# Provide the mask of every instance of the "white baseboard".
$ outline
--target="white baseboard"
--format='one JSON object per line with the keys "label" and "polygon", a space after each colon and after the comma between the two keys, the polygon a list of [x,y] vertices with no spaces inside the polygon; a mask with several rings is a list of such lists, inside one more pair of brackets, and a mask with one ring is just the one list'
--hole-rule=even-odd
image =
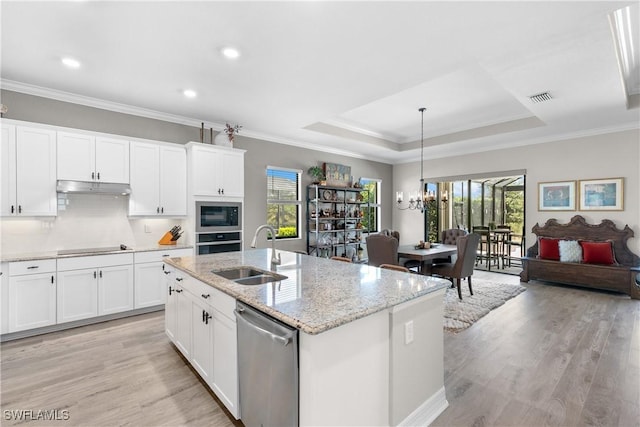
{"label": "white baseboard", "polygon": [[445,388],[443,387],[422,404],[402,421],[397,425],[401,427],[429,426],[448,406],[448,402],[446,398]]}

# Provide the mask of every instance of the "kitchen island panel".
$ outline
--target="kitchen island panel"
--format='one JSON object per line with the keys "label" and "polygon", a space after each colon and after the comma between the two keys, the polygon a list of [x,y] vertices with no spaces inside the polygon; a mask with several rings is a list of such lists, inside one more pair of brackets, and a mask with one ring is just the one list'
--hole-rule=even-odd
{"label": "kitchen island panel", "polygon": [[299,334],[300,389],[299,412],[301,426],[344,426],[348,425],[377,426],[389,425],[389,315],[387,311],[382,311],[317,335]]}

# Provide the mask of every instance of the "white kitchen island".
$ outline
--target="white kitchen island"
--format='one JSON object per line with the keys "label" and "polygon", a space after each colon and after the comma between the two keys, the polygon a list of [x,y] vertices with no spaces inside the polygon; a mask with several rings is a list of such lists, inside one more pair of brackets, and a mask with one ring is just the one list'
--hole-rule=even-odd
{"label": "white kitchen island", "polygon": [[275,268],[278,274],[288,276],[285,280],[259,285],[241,285],[211,272],[240,266],[249,266],[266,271],[270,270],[271,249],[252,250],[194,257],[172,258],[164,262],[198,280],[299,330],[299,421],[301,426],[342,426],[429,425],[447,406],[444,387],[443,352],[443,300],[445,288],[451,284],[446,280],[380,269],[366,265],[345,263],[282,251],[282,264]]}

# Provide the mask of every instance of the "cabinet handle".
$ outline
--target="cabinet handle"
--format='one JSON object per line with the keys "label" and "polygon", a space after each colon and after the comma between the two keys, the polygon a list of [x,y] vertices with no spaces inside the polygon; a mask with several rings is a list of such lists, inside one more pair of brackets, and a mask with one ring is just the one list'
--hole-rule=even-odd
{"label": "cabinet handle", "polygon": [[97,175],[97,179],[100,180],[100,172],[98,172]]}
{"label": "cabinet handle", "polygon": [[218,192],[219,196],[221,194],[221,190],[219,187]]}
{"label": "cabinet handle", "polygon": [[15,208],[14,205],[11,205],[11,213],[13,214],[15,212]]}
{"label": "cabinet handle", "polygon": [[202,321],[204,324],[205,318],[205,310],[202,310]]}
{"label": "cabinet handle", "polygon": [[167,275],[170,274],[170,272],[165,270],[163,271],[164,273],[165,274]]}
{"label": "cabinet handle", "polygon": [[224,187],[222,190],[222,195],[224,195]]}
{"label": "cabinet handle", "polygon": [[176,279],[175,280],[179,282],[184,280],[183,279],[182,277],[176,277]]}
{"label": "cabinet handle", "polygon": [[210,296],[210,294],[201,294],[201,295],[204,299],[208,299]]}
{"label": "cabinet handle", "polygon": [[165,208],[161,207],[161,213],[164,213],[164,209]]}
{"label": "cabinet handle", "polygon": [[161,208],[157,207],[157,213],[160,213],[160,209]]}
{"label": "cabinet handle", "polygon": [[94,279],[97,278],[97,275],[95,270],[93,273]]}
{"label": "cabinet handle", "polygon": [[21,205],[18,205],[18,213],[22,213],[22,209]]}
{"label": "cabinet handle", "polygon": [[92,172],[91,177],[92,180],[95,180],[95,172]]}
{"label": "cabinet handle", "polygon": [[184,291],[181,289],[175,289],[175,292],[177,293],[181,293]]}
{"label": "cabinet handle", "polygon": [[210,316],[209,313],[203,310],[203,319],[204,323],[208,325],[208,320],[211,318],[211,314]]}
{"label": "cabinet handle", "polygon": [[102,278],[102,271],[99,272],[99,277]]}
{"label": "cabinet handle", "polygon": [[169,293],[169,295],[172,295],[172,292],[175,290],[170,286],[168,287]]}
{"label": "cabinet handle", "polygon": [[52,274],[51,278],[51,282],[53,285],[54,281],[54,277]]}
{"label": "cabinet handle", "polygon": [[31,266],[27,267],[27,269],[36,269],[40,267],[38,266]]}

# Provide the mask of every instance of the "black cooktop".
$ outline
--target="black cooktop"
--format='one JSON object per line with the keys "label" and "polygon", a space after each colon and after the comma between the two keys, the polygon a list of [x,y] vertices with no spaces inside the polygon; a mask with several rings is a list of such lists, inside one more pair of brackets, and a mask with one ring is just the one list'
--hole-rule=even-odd
{"label": "black cooktop", "polygon": [[58,250],[57,253],[59,255],[73,255],[80,254],[99,253],[112,252],[124,250],[128,249],[126,246],[122,245],[120,246],[109,247],[93,248],[74,249],[64,250]]}

